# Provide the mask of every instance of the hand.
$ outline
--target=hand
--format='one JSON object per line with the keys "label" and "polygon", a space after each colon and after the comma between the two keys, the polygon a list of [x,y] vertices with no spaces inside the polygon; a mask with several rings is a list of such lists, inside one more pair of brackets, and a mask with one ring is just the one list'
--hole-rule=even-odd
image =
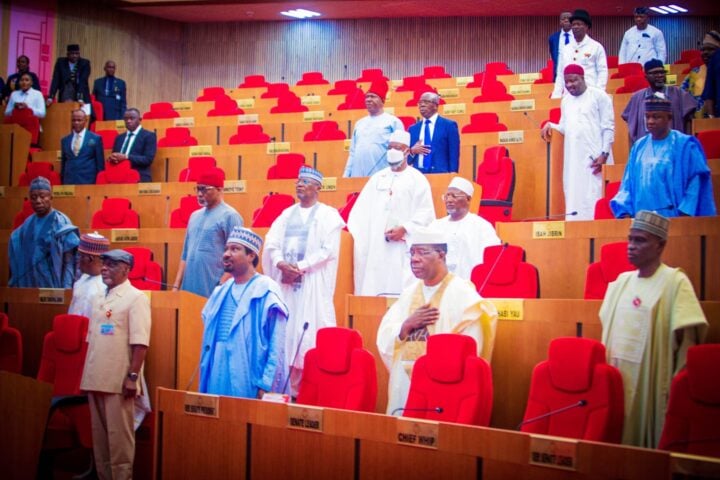
{"label": "hand", "polygon": [[27,104],[23,102],[18,102],[14,104],[14,107],[18,109],[22,109],[27,108]]}
{"label": "hand", "polygon": [[604,154],[602,154],[595,159],[594,159],[591,165],[592,171],[593,174],[596,175],[600,173],[602,169],[602,167],[607,161],[608,156]]}
{"label": "hand", "polygon": [[179,291],[179,287],[175,285],[172,286],[172,291],[175,292],[175,291]]}
{"label": "hand", "polygon": [[262,399],[262,398],[266,392],[266,391],[260,388],[258,388],[257,397],[257,399]]}
{"label": "hand", "polygon": [[116,152],[113,153],[112,152],[108,158],[108,162],[109,162],[114,165],[115,165],[121,162],[127,158],[126,156],[120,153]]}
{"label": "hand", "polygon": [[414,155],[420,154],[425,155],[429,154],[432,150],[430,148],[424,145],[418,140],[418,142],[409,149],[410,153]]}
{"label": "hand", "polygon": [[552,128],[549,122],[542,127],[541,132],[541,138],[545,141],[549,143],[552,135]]}
{"label": "hand", "polygon": [[385,238],[387,242],[394,241],[403,241],[404,237],[407,232],[405,228],[401,226],[397,226],[385,231]]}
{"label": "hand", "polygon": [[46,101],[46,106],[48,107],[53,103],[53,99],[51,98],[47,98]]}
{"label": "hand", "polygon": [[291,264],[282,260],[277,266],[278,270],[280,270],[282,274],[281,283],[288,284],[292,284],[302,275],[302,271],[298,268],[296,264]]}
{"label": "hand", "polygon": [[405,340],[413,331],[434,324],[439,318],[439,310],[436,308],[426,304],[414,311],[410,317],[409,317],[403,322],[399,336],[400,340]]}
{"label": "hand", "polygon": [[124,381],[123,386],[122,393],[125,398],[135,398],[137,395],[137,381],[134,381],[126,377]]}

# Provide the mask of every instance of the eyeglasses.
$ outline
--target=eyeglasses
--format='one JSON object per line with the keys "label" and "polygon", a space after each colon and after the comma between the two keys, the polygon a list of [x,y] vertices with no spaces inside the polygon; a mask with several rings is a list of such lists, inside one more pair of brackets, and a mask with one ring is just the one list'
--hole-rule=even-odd
{"label": "eyeglasses", "polygon": [[463,193],[449,193],[449,192],[442,195],[442,198],[444,201],[449,200],[456,200],[460,199],[467,198],[467,195]]}
{"label": "eyeglasses", "polygon": [[213,189],[217,189],[216,187],[210,186],[199,185],[195,187],[195,191],[198,193],[200,193],[204,194],[209,190]]}
{"label": "eyeglasses", "polygon": [[408,254],[411,258],[412,257],[417,255],[423,257],[427,257],[438,251],[439,250],[434,249],[418,248],[410,248],[409,252],[408,250]]}

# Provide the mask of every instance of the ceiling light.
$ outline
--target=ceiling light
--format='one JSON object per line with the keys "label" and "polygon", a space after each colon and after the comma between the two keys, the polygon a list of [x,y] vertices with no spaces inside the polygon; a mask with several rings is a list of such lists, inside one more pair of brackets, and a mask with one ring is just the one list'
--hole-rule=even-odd
{"label": "ceiling light", "polygon": [[669,13],[657,7],[649,7],[649,8],[657,13],[658,13],[665,15]]}
{"label": "ceiling light", "polygon": [[320,16],[321,14],[317,12],[311,11],[304,9],[296,9],[292,10],[280,12],[280,14],[290,17],[300,19],[312,18],[313,17]]}
{"label": "ceiling light", "polygon": [[671,4],[670,7],[671,7],[678,11],[682,13],[687,13],[688,11],[688,10],[684,8],[674,4]]}
{"label": "ceiling light", "polygon": [[677,11],[670,7],[666,6],[659,6],[659,8],[669,13],[678,13]]}

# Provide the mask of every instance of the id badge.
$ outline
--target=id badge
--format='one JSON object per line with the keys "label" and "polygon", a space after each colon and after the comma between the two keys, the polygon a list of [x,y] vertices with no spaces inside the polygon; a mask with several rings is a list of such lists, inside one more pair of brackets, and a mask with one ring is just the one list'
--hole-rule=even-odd
{"label": "id badge", "polygon": [[100,334],[103,335],[114,335],[115,325],[113,324],[101,324],[100,327]]}

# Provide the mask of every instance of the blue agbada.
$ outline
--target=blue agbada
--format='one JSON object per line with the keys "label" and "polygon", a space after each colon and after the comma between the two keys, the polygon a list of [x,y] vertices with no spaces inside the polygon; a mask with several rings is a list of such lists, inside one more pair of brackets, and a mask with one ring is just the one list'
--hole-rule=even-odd
{"label": "blue agbada", "polygon": [[[79,233],[78,229],[65,214],[53,209],[45,217],[38,217],[34,214],[27,218],[24,223],[13,232],[10,237],[8,256],[11,270],[10,287],[49,288],[72,288],[75,271],[74,251],[79,244]],[[74,254],[69,259],[65,257],[66,253]]]}
{"label": "blue agbada", "polygon": [[[281,392],[286,382],[289,368],[285,364],[285,335],[288,313],[287,307],[281,299],[279,286],[267,276],[256,274],[248,283],[239,300],[233,298],[232,289],[235,282],[231,278],[214,290],[202,312],[204,328],[200,366],[199,392],[204,393],[249,398],[257,398],[258,388],[268,392]],[[227,322],[223,321],[223,311],[227,312],[229,307],[235,308]]]}
{"label": "blue agbada", "polygon": [[634,217],[635,213],[641,210],[654,211],[667,217],[673,217],[682,215],[695,216],[713,216],[717,214],[713,195],[710,170],[700,143],[695,137],[671,129],[667,137],[661,140],[653,140],[649,134],[641,138],[632,146],[619,191],[610,202],[610,206],[616,218],[627,216]]}

